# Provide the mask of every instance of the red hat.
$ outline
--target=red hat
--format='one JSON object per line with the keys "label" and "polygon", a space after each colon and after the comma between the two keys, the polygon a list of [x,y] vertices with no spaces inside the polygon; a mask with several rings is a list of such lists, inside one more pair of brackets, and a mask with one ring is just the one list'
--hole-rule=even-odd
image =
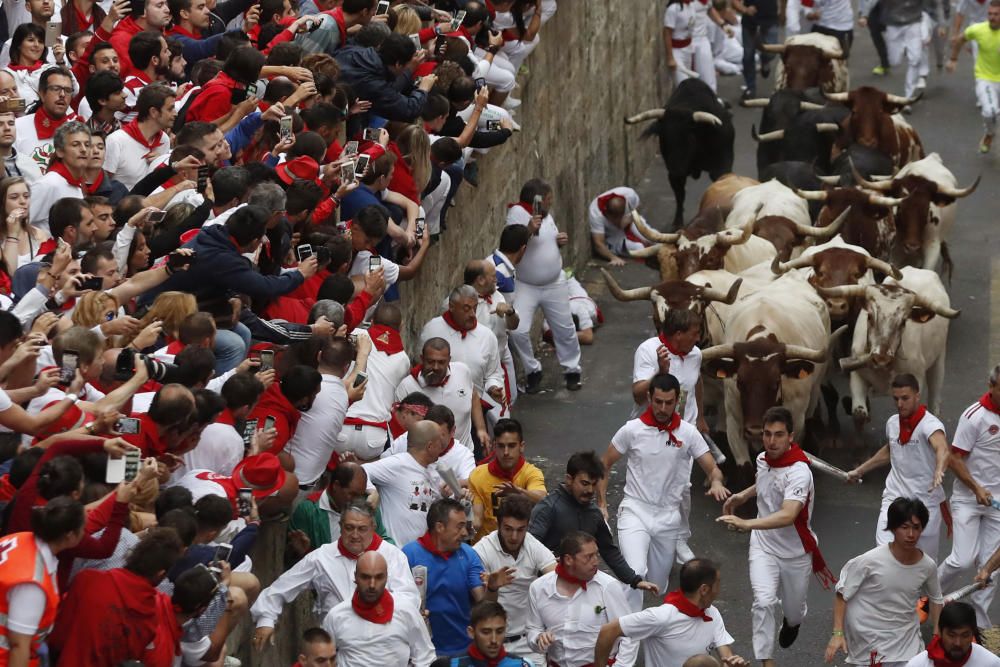
{"label": "red hat", "polygon": [[280,164],[276,168],[276,172],[278,176],[285,184],[290,185],[292,181],[298,178],[316,182],[319,176],[319,165],[314,159],[308,156],[300,156]]}
{"label": "red hat", "polygon": [[253,496],[258,499],[269,497],[282,488],[286,479],[286,473],[276,456],[268,452],[264,452],[247,458],[235,467],[232,477],[234,483],[240,488],[248,487],[252,489]]}

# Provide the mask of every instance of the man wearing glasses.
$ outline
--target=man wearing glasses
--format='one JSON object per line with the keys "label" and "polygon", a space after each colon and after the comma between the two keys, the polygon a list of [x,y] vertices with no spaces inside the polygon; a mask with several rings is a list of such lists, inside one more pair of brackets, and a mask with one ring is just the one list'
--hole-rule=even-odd
{"label": "man wearing glasses", "polygon": [[69,71],[60,67],[54,67],[42,73],[39,82],[40,105],[34,113],[19,118],[15,124],[17,139],[15,143],[16,153],[29,157],[42,175],[48,171],[50,159],[55,151],[53,138],[57,129],[66,122],[75,118],[75,114],[70,108],[70,103],[73,93],[73,80]]}

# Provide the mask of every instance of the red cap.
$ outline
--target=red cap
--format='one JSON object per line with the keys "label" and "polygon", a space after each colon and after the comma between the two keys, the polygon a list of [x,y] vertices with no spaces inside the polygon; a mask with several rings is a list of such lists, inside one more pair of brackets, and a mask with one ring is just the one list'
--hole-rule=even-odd
{"label": "red cap", "polygon": [[276,172],[279,178],[286,184],[290,185],[292,181],[298,178],[316,182],[319,176],[319,165],[314,159],[308,156],[300,156],[280,164],[276,168]]}
{"label": "red cap", "polygon": [[232,480],[240,488],[248,487],[252,489],[254,497],[258,499],[269,497],[279,490],[285,484],[286,474],[276,455],[267,452],[245,458],[233,471]]}

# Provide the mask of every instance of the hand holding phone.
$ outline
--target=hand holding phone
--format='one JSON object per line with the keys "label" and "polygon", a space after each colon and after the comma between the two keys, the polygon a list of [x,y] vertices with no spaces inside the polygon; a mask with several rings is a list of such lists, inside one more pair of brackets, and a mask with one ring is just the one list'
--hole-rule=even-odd
{"label": "hand holding phone", "polygon": [[[262,350],[260,354],[260,367],[259,371],[262,372],[270,370],[274,368],[274,362],[275,354],[273,350]],[[256,428],[256,419],[254,423]],[[268,428],[265,425],[265,430]],[[273,425],[273,418],[272,423]]]}
{"label": "hand holding phone", "polygon": [[60,368],[59,384],[68,386],[74,380],[78,365],[79,355],[77,351],[73,350],[64,350],[62,356],[62,362]]}
{"label": "hand holding phone", "polygon": [[376,255],[369,256],[368,268],[368,272],[371,273],[377,270],[381,267],[381,257]]}
{"label": "hand holding phone", "polygon": [[279,123],[280,137],[282,142],[291,140],[293,137],[293,121],[292,116],[286,115],[281,117]]}

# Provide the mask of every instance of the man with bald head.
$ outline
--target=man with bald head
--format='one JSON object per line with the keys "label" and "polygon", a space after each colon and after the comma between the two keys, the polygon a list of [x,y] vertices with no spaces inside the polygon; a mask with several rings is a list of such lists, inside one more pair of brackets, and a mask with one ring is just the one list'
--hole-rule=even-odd
{"label": "man with bald head", "polygon": [[407,433],[408,451],[362,465],[368,476],[368,489],[379,491],[382,515],[388,534],[397,545],[404,545],[416,539],[425,532],[427,512],[433,502],[440,498],[439,479],[435,469],[431,467],[443,453],[446,443],[439,425],[429,420],[422,420],[411,426]]}
{"label": "man with bald head", "polygon": [[160,456],[168,452],[176,456],[180,456],[196,446],[198,441],[190,443],[186,437],[196,422],[196,409],[194,396],[189,388],[179,384],[166,384],[156,393],[147,413],[132,415],[140,419],[140,428],[138,433],[130,435],[123,435],[124,440],[141,449],[143,457]]}
{"label": "man with bald head", "polygon": [[417,607],[394,594],[386,587],[389,576],[386,559],[378,552],[366,552],[358,559],[355,571],[356,589],[352,598],[335,606],[325,617],[322,626],[334,639],[337,649],[337,664],[341,667],[376,667],[394,665],[413,665],[417,667],[428,667],[435,658],[426,625]]}
{"label": "man with bald head", "polygon": [[600,195],[591,201],[588,210],[589,223],[594,255],[609,261],[612,266],[622,266],[626,263],[622,257],[629,257],[629,250],[639,250],[649,244],[634,225],[631,215],[640,205],[640,199],[635,190],[627,187],[616,187]]}
{"label": "man with bald head", "polygon": [[471,286],[479,295],[476,314],[478,322],[492,331],[497,339],[501,368],[504,375],[505,388],[508,398],[508,407],[513,405],[517,395],[516,374],[512,354],[508,345],[509,331],[516,329],[520,323],[520,319],[513,306],[499,290],[497,278],[497,267],[492,260],[472,260],[467,263],[464,273],[464,284]]}

